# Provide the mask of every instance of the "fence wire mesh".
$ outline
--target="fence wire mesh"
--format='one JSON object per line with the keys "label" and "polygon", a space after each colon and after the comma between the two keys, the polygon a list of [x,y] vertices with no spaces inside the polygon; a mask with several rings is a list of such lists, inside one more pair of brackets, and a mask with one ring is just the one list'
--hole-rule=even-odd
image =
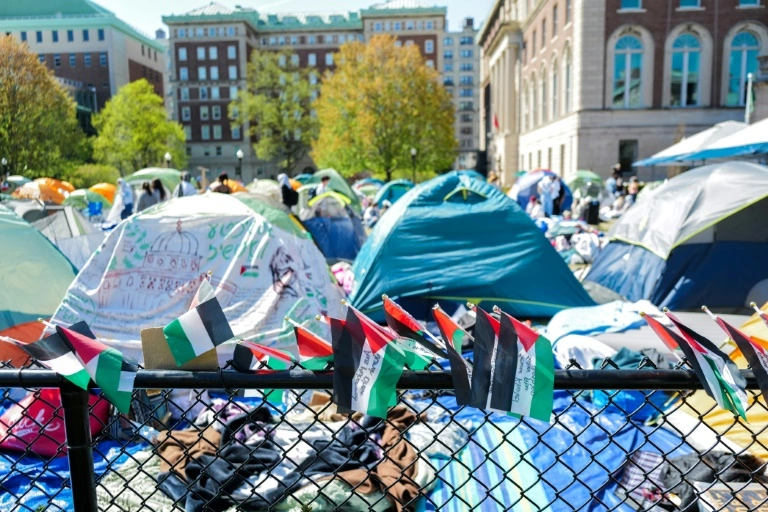
{"label": "fence wire mesh", "polygon": [[[550,423],[457,406],[446,373],[436,366],[420,379],[422,389],[403,389],[386,419],[339,413],[330,401],[330,391],[316,388],[328,387],[328,374],[279,374],[266,389],[236,390],[252,386],[254,376],[226,370],[217,374],[158,373],[149,382],[139,374],[130,416],[118,415],[97,391],[88,394],[94,466],[68,461],[64,432],[62,398],[66,385],[54,374],[49,385],[34,379],[40,369],[0,370],[4,414],[0,421],[0,510],[73,510],[73,488],[84,474],[95,475],[96,507],[104,511],[175,510],[383,511],[387,510],[560,511],[768,510],[768,485],[765,473],[768,451],[768,409],[757,390],[750,390],[749,422],[718,409],[683,368],[655,374],[652,363],[643,359],[638,370],[619,372],[611,360],[588,372],[559,371],[554,413]],[[612,383],[616,390],[593,389],[590,378]],[[52,389],[9,387],[22,384]]]}

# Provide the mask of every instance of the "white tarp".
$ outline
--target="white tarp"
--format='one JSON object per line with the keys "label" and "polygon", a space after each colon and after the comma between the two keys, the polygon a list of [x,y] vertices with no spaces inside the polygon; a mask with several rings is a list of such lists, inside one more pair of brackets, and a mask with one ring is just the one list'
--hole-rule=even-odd
{"label": "white tarp", "polygon": [[341,315],[342,291],[331,281],[324,257],[305,233],[299,230],[285,214],[266,208],[263,216],[237,198],[227,195],[210,193],[203,195],[178,198],[162,203],[124,221],[110,234],[101,250],[95,254],[78,275],[52,319],[54,323],[69,324],[85,319],[98,337],[140,359],[140,329],[165,326],[185,312],[206,272],[212,271],[212,285],[236,336],[258,335],[256,341],[278,347],[293,345],[293,332],[284,320],[287,315],[300,322],[314,318],[318,314]]}
{"label": "white tarp", "polygon": [[636,167],[658,165],[669,166],[680,165],[680,160],[709,146],[742,130],[748,126],[747,124],[735,121],[725,121],[688,137],[646,159],[631,164]]}

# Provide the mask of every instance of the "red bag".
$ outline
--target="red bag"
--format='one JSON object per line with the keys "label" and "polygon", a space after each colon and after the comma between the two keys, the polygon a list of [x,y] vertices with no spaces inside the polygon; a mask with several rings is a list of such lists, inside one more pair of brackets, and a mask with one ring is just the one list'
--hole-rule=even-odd
{"label": "red bag", "polygon": [[[0,419],[0,448],[16,451],[24,451],[29,450],[38,455],[48,457],[66,453],[66,434],[60,393],[58,389],[41,389],[39,395],[31,393],[4,413]],[[110,404],[96,395],[89,394],[91,436],[95,436],[103,430],[108,419]]]}

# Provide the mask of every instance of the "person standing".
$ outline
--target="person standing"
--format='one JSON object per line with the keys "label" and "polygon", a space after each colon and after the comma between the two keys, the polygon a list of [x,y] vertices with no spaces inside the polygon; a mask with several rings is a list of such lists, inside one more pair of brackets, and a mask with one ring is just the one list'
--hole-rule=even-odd
{"label": "person standing", "polygon": [[134,199],[133,188],[122,178],[118,178],[117,182],[118,184],[118,192],[122,201],[123,205],[120,215],[121,220],[125,219],[133,213]]}
{"label": "person standing", "polygon": [[282,201],[285,206],[290,209],[294,205],[298,204],[299,196],[298,192],[291,187],[289,178],[286,173],[282,173],[277,176],[277,180],[281,187]]}
{"label": "person standing", "polygon": [[321,178],[321,182],[318,186],[315,191],[315,197],[320,196],[328,192],[329,190],[330,177],[326,175]]}
{"label": "person standing", "polygon": [[545,214],[548,217],[552,216],[554,204],[554,191],[553,178],[549,175],[545,175],[543,179],[539,183],[537,189],[539,195],[540,201],[543,206]]}
{"label": "person standing", "polygon": [[181,181],[173,191],[172,197],[179,197],[196,195],[197,191],[194,186],[190,183],[191,177],[188,172],[184,172],[181,176]]}
{"label": "person standing", "polygon": [[211,184],[211,190],[218,193],[231,194],[232,190],[227,183],[228,181],[228,175],[225,173],[221,173],[217,179],[217,181]]}
{"label": "person standing", "polygon": [[151,186],[152,192],[156,199],[156,203],[162,202],[166,200],[166,193],[161,181],[157,178],[152,181]]}
{"label": "person standing", "polygon": [[158,195],[154,193],[151,186],[149,182],[142,182],[142,189],[139,195],[136,212],[140,212],[158,203]]}

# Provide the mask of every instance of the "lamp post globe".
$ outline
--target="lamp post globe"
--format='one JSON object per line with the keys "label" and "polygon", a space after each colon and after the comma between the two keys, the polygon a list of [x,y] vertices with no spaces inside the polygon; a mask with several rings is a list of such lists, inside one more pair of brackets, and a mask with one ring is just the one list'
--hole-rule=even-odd
{"label": "lamp post globe", "polygon": [[166,152],[164,156],[165,161],[166,163],[166,167],[169,168],[172,159],[172,155],[168,152]]}

